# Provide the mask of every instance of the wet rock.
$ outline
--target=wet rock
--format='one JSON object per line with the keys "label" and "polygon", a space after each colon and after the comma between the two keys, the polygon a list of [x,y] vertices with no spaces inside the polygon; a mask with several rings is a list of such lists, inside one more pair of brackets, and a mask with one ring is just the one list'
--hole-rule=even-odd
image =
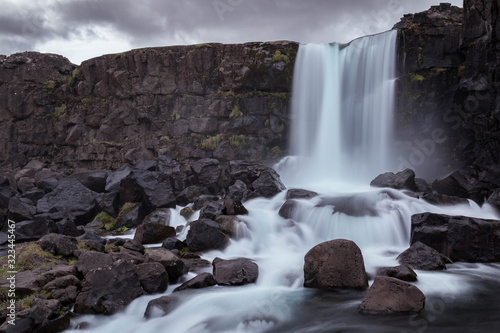
{"label": "wet rock", "polygon": [[8,333],[19,333],[42,332],[60,332],[68,328],[70,323],[70,317],[60,315],[61,305],[57,300],[53,300],[34,299],[30,308],[19,312],[16,315],[15,325],[10,325],[7,321],[0,327],[0,331]]}
{"label": "wet rock", "polygon": [[425,296],[418,288],[411,284],[392,277],[387,277],[377,276],[374,281],[363,300],[359,308],[359,312],[367,314],[383,314],[406,313],[417,313],[424,309],[425,303]]}
{"label": "wet rock", "polygon": [[183,242],[178,239],[174,237],[170,237],[166,239],[165,239],[162,244],[162,247],[168,250],[175,250],[173,249],[181,250],[184,246]]}
{"label": "wet rock", "polygon": [[405,189],[413,191],[417,191],[418,190],[417,186],[415,182],[415,175],[414,171],[410,169],[406,169],[406,170],[399,172],[395,174],[391,172],[384,173],[376,177],[370,184],[371,186],[378,187],[386,187],[398,189]]}
{"label": "wet rock", "polygon": [[168,225],[170,221],[171,212],[167,209],[158,209],[151,213],[144,219],[142,224],[137,227],[134,237],[134,239],[138,241],[143,244],[148,244],[157,243],[161,242],[167,238],[175,236],[176,234],[175,228]]}
{"label": "wet rock", "polygon": [[21,198],[30,200],[35,206],[36,204],[46,193],[43,189],[34,189],[24,192]]}
{"label": "wet rock", "polygon": [[119,168],[119,169],[112,173],[107,177],[106,182],[105,191],[108,192],[117,192],[119,189],[121,181],[132,173],[132,169],[130,165],[128,164],[124,164],[124,165]]}
{"label": "wet rock", "polygon": [[58,186],[59,182],[59,180],[55,178],[47,178],[42,180],[37,183],[37,188],[40,189],[44,190],[47,193],[51,192]]}
{"label": "wet rock", "polygon": [[252,197],[252,193],[244,182],[240,180],[236,180],[228,189],[227,197],[231,198],[234,200],[244,201],[245,199],[250,198]]}
{"label": "wet rock", "polygon": [[178,279],[180,277],[188,272],[188,269],[182,260],[180,259],[171,252],[163,248],[152,250],[147,251],[144,256],[144,263],[157,262],[163,265],[167,271],[170,282],[175,283]]}
{"label": "wet rock", "polygon": [[121,248],[118,252],[111,252],[109,253],[115,262],[116,261],[120,260],[124,261],[137,265],[141,264],[145,261],[144,260],[143,254],[139,253],[140,252],[132,251],[130,250],[125,248]]}
{"label": "wet rock", "polygon": [[248,211],[239,200],[234,200],[230,198],[226,198],[224,201],[224,206],[223,211],[222,211],[224,215],[247,215]]}
{"label": "wet rock", "polygon": [[403,281],[412,282],[417,281],[417,275],[409,266],[403,265],[398,265],[400,266],[390,267],[383,267],[378,269],[377,271],[377,275],[379,276],[383,276],[392,277]]}
{"label": "wet rock", "polygon": [[124,227],[131,229],[137,227],[142,223],[145,213],[141,204],[139,203],[127,203],[122,210],[116,220],[114,228],[116,229]]}
{"label": "wet rock", "polygon": [[106,185],[108,176],[111,172],[102,170],[103,171],[94,171],[75,173],[70,176],[76,179],[89,189],[97,193],[101,193],[105,192]]}
{"label": "wet rock", "polygon": [[178,303],[178,299],[176,297],[168,296],[162,296],[162,297],[151,300],[148,304],[144,314],[144,317],[148,319],[153,318],[161,317],[166,315],[172,311]]}
{"label": "wet rock", "polygon": [[136,271],[141,285],[144,290],[149,294],[160,293],[164,292],[167,288],[169,279],[167,272],[162,264],[155,262],[148,263],[144,263],[136,266]]}
{"label": "wet rock", "polygon": [[55,255],[60,255],[64,257],[68,257],[72,256],[74,252],[77,248],[76,246],[77,240],[73,237],[57,234],[52,233],[46,235],[41,238],[38,242],[42,249]]}
{"label": "wet rock", "polygon": [[291,199],[289,199],[285,201],[285,202],[280,208],[278,214],[282,217],[286,219],[293,219],[300,205],[297,200]]}
{"label": "wet rock", "polygon": [[354,242],[342,239],[337,239],[318,244],[305,254],[304,275],[304,287],[311,288],[329,289],[334,288],[345,288],[364,289],[368,287],[368,281],[364,265],[364,261],[360,250]]}
{"label": "wet rock", "polygon": [[218,216],[223,214],[224,207],[225,209],[224,202],[220,201],[209,201],[204,204],[204,205],[200,212],[200,219],[214,219]]}
{"label": "wet rock", "polygon": [[415,178],[415,181],[417,192],[426,193],[430,193],[432,192],[432,188],[425,179],[419,178]]}
{"label": "wet rock", "polygon": [[85,232],[79,229],[78,229],[72,219],[67,219],[67,218],[55,223],[59,234],[75,237],[77,237],[83,234]]}
{"label": "wet rock", "polygon": [[225,285],[232,286],[243,285],[256,282],[259,274],[259,267],[252,260],[244,258],[225,260],[219,258],[215,258],[212,263],[213,269],[213,275],[218,285]]}
{"label": "wet rock", "polygon": [[202,185],[208,189],[209,193],[213,194],[217,194],[221,188],[227,187],[228,177],[224,172],[225,167],[216,159],[211,159],[201,159],[191,164],[191,169],[193,173],[198,184]]}
{"label": "wet rock", "polygon": [[88,189],[75,179],[67,179],[67,180],[60,182],[58,186],[51,192],[47,194],[37,202],[37,211],[40,213],[47,213],[50,211],[68,212],[74,216],[75,222],[78,225],[84,225],[92,220],[97,213],[97,207],[95,201],[96,194]]}
{"label": "wet rock", "polygon": [[421,270],[431,271],[440,270],[446,270],[445,260],[439,252],[432,248],[420,242],[416,242],[411,245],[410,248],[401,253],[397,258],[400,264],[409,266],[414,269]]}
{"label": "wet rock", "polygon": [[319,194],[315,192],[302,189],[289,189],[287,192],[286,199],[310,199],[315,197]]}
{"label": "wet rock", "polygon": [[487,220],[461,216],[452,216],[429,213],[412,215],[411,239],[411,243],[421,242],[431,247],[436,250],[444,256],[454,261],[481,262],[496,262],[500,260],[500,221],[496,220]]}
{"label": "wet rock", "polygon": [[174,292],[180,291],[188,289],[197,289],[204,288],[216,285],[217,283],[213,275],[205,272],[198,275],[192,279],[185,282],[183,284],[178,287],[174,289]]}
{"label": "wet rock", "polygon": [[105,212],[111,216],[115,218],[117,217],[119,210],[119,205],[120,207],[118,192],[112,192],[108,193],[102,193],[97,195],[96,198],[96,203],[98,207],[98,210],[101,211]]}
{"label": "wet rock", "polygon": [[177,201],[179,205],[184,206],[189,205],[187,204],[192,203],[196,200],[195,199],[203,195],[208,195],[209,193],[208,189],[206,187],[198,185],[192,185],[187,187],[183,190],[177,195]]}
{"label": "wet rock", "polygon": [[190,228],[185,241],[190,250],[195,252],[199,251],[203,251],[215,249],[221,249],[225,247],[228,243],[229,239],[221,230],[218,224],[212,220],[208,219],[200,219],[189,224]]}
{"label": "wet rock", "polygon": [[468,205],[469,203],[467,200],[462,198],[444,195],[436,193],[426,193],[422,195],[421,194],[420,198],[431,204],[436,205],[449,205],[464,204]]}
{"label": "wet rock", "polygon": [[123,248],[136,252],[143,254],[145,253],[145,248],[141,243],[136,240],[132,239],[126,239],[123,244]]}
{"label": "wet rock", "polygon": [[[231,175],[231,179],[235,180],[235,185],[237,180],[239,180],[244,183],[251,192],[249,193],[241,192],[247,195],[240,199],[243,202],[249,199],[257,197],[264,197],[268,198],[272,197],[286,189],[279,176],[275,170],[255,163],[243,161],[230,161]],[[235,199],[239,199],[234,196],[230,196]]]}
{"label": "wet rock", "polygon": [[488,189],[484,188],[483,187],[476,178],[475,175],[468,170],[459,170],[442,179],[435,180],[432,185],[433,189],[437,192],[441,194],[463,198],[468,198],[473,200],[479,204],[483,203],[485,198],[488,197]]}
{"label": "wet rock", "polygon": [[130,302],[144,294],[144,290],[141,286],[140,282],[133,264],[122,261],[118,261],[105,268],[98,268],[90,270],[85,276],[82,289],[76,300],[74,311],[81,314],[103,314],[110,315],[124,309]]}
{"label": "wet rock", "polygon": [[55,299],[59,301],[62,305],[68,305],[74,303],[79,292],[81,288],[81,283],[79,279],[73,275],[68,275],[56,279],[48,283],[41,288],[51,293],[49,299]]}
{"label": "wet rock", "polygon": [[8,208],[9,203],[12,197],[13,197],[17,194],[16,193],[12,188],[8,187],[1,187],[0,190],[0,208]]}

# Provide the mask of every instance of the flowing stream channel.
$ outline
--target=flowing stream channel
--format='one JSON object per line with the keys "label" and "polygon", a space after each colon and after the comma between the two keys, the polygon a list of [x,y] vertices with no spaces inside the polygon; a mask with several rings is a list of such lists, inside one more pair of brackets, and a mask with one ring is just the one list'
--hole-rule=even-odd
{"label": "flowing stream channel", "polygon": [[[373,188],[368,185],[376,175],[391,170],[390,148],[394,98],[396,30],[356,40],[348,45],[330,44],[309,44],[300,46],[295,67],[292,103],[291,155],[275,166],[287,187],[316,191],[320,195],[310,200],[299,200],[291,219],[284,219],[277,213],[286,199],[286,191],[270,199],[254,199],[244,203],[250,214],[240,217],[237,235],[224,250],[204,253],[203,258],[210,261],[217,257],[225,259],[244,257],[254,260],[259,265],[259,278],[255,284],[238,287],[217,286],[204,289],[181,291],[179,305],[166,316],[145,320],[143,315],[149,300],[165,295],[171,295],[175,285],[171,285],[164,294],[144,296],[132,302],[124,312],[110,316],[79,316],[72,321],[72,328],[66,332],[141,333],[173,332],[177,333],[218,332],[446,332],[469,331],[496,332],[500,326],[500,301],[497,296],[500,291],[500,264],[448,264],[448,270],[441,272],[417,271],[419,281],[414,284],[426,294],[426,308],[420,315],[372,316],[359,314],[357,310],[366,291],[319,291],[303,288],[304,255],[314,246],[323,241],[339,238],[354,240],[361,249],[371,282],[378,267],[398,265],[396,257],[409,246],[411,214],[425,212],[499,219],[497,212],[487,205],[479,206],[473,202],[454,206],[436,206],[397,190]],[[173,211],[172,226],[186,224],[178,208]],[[187,228],[179,238],[186,238]],[[187,279],[197,274],[189,273]]]}

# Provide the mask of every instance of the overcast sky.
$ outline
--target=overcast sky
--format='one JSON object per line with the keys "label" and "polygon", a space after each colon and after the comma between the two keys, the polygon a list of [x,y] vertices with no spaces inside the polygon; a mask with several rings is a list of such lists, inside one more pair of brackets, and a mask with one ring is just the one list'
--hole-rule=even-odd
{"label": "overcast sky", "polygon": [[[27,50],[61,54],[77,64],[84,60],[104,54],[121,52],[140,47],[192,44],[213,42],[236,43],[251,41],[293,40],[304,43],[315,42],[346,42],[361,36],[389,30],[406,13],[420,12],[440,2],[425,0],[0,0],[0,54],[10,54]],[[462,7],[462,0],[447,0],[453,4]]]}

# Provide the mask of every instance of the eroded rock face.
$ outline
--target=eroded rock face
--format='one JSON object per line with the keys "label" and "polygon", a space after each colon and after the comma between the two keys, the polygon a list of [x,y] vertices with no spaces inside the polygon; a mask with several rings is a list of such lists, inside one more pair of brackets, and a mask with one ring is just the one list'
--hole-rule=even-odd
{"label": "eroded rock face", "polygon": [[364,261],[360,249],[354,242],[343,239],[337,239],[335,240],[327,241],[319,244],[314,247],[305,255],[304,274],[304,286],[310,288],[328,289],[339,288],[343,288],[364,289],[368,287],[368,281],[364,265]]}
{"label": "eroded rock face", "polygon": [[397,258],[399,260],[400,264],[409,266],[414,269],[425,270],[429,271],[440,270],[446,270],[445,260],[439,252],[432,248],[420,242],[417,242],[412,244],[409,248],[400,254]]}
{"label": "eroded rock face", "polygon": [[20,167],[30,158],[36,157],[45,162],[90,169],[116,169],[125,162],[134,163],[142,159],[148,160],[167,152],[173,157],[192,161],[205,158],[261,160],[283,154],[286,149],[290,90],[294,63],[298,44],[293,42],[275,42],[232,45],[213,44],[139,49],[115,55],[106,55],[85,61],[77,67],[61,56],[28,52],[0,58],[0,100],[5,101],[0,108],[0,132],[9,134],[0,138],[0,162],[7,161],[15,167]]}

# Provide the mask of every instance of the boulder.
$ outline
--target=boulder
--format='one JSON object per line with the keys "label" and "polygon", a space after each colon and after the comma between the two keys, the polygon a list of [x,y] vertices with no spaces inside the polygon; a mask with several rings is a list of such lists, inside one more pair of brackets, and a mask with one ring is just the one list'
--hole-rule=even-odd
{"label": "boulder", "polygon": [[89,189],[97,193],[101,193],[105,192],[106,185],[108,176],[111,172],[102,170],[104,171],[94,171],[74,173],[70,177],[76,179]]}
{"label": "boulder", "polygon": [[77,242],[75,238],[73,237],[53,233],[45,235],[38,242],[42,249],[55,255],[60,255],[64,257],[68,257],[72,256],[75,250],[77,249],[76,244]]}
{"label": "boulder", "polygon": [[90,271],[101,268],[107,268],[111,266],[114,261],[111,255],[100,252],[92,251],[86,251],[81,253],[78,257],[78,261],[75,265],[76,269],[85,277]]}
{"label": "boulder", "polygon": [[143,244],[159,243],[166,239],[166,238],[175,236],[176,234],[175,228],[169,226],[170,218],[171,214],[170,210],[166,209],[157,209],[152,213],[145,217],[142,224],[137,227],[134,237],[134,239]]}
{"label": "boulder", "polygon": [[412,282],[417,281],[417,274],[411,268],[411,267],[404,265],[398,265],[400,266],[390,267],[383,267],[378,269],[377,271],[377,275],[380,276],[384,276],[396,278],[403,281]]}
{"label": "boulder", "polygon": [[223,233],[217,223],[209,219],[200,219],[189,224],[190,230],[189,230],[185,241],[190,250],[195,252],[199,251],[203,251],[217,249],[222,249],[228,244],[229,240],[227,236]]}
{"label": "boulder", "polygon": [[176,249],[177,250],[181,250],[184,246],[183,242],[178,239],[174,237],[170,237],[166,239],[165,239],[162,244],[162,247],[168,250],[172,250]]}
{"label": "boulder", "polygon": [[45,178],[47,179],[40,180],[37,184],[37,188],[40,189],[44,190],[47,193],[51,192],[58,186],[59,182],[59,180],[55,178]]}
{"label": "boulder", "polygon": [[163,265],[167,271],[170,282],[175,283],[178,279],[180,277],[188,272],[188,269],[182,260],[180,259],[171,252],[163,248],[156,249],[147,251],[144,257],[144,263],[157,262]]}
{"label": "boulder", "polygon": [[224,205],[223,212],[226,215],[246,215],[248,214],[248,210],[244,207],[240,200],[234,200],[230,198],[226,198],[224,201]]}
{"label": "boulder", "polygon": [[81,288],[81,282],[76,276],[72,275],[68,275],[66,276],[60,277],[48,283],[41,288],[51,293],[50,294],[49,298],[58,300],[62,305],[69,305],[75,302],[78,294]]}
{"label": "boulder", "polygon": [[96,196],[96,203],[98,207],[98,210],[101,211],[105,212],[111,216],[115,218],[117,217],[119,209],[120,204],[119,203],[119,199],[118,192],[112,192],[108,193],[101,193]]}
{"label": "boulder", "polygon": [[7,218],[17,221],[22,221],[31,220],[33,216],[36,212],[36,208],[31,200],[23,198],[12,197],[9,202],[8,209],[9,213]]}
{"label": "boulder", "polygon": [[39,217],[35,217],[33,221],[27,221],[17,222],[15,231],[16,237],[16,242],[31,241],[37,240],[45,235],[50,233],[54,233],[58,232],[55,222],[50,219],[46,218]]}
{"label": "boulder", "polygon": [[449,196],[436,193],[426,193],[422,195],[421,194],[420,198],[431,204],[436,205],[441,205],[445,206],[446,205],[469,204],[469,201],[465,199],[454,196]]}
{"label": "boulder", "polygon": [[143,289],[149,294],[160,293],[164,292],[167,288],[169,279],[167,272],[162,264],[155,262],[150,262],[137,265],[136,270],[140,283]]}
{"label": "boulder", "polygon": [[145,247],[139,241],[132,239],[126,239],[123,244],[123,248],[142,254],[146,253],[145,252]]}
{"label": "boulder", "polygon": [[252,197],[252,191],[248,189],[248,187],[244,182],[240,180],[236,180],[228,189],[227,196],[228,198],[232,198],[234,200],[244,201],[245,200]]}
{"label": "boulder", "polygon": [[481,185],[474,174],[471,170],[458,170],[444,178],[435,180],[432,184],[432,188],[438,193],[450,196],[456,196],[462,198],[468,198],[473,200],[479,204],[483,203],[485,198],[487,198],[489,190]]}
{"label": "boulder", "polygon": [[98,268],[90,270],[85,276],[82,289],[76,300],[74,312],[82,314],[103,314],[110,315],[122,310],[133,300],[143,295],[144,291],[141,285],[135,268],[133,264],[123,261],[118,261],[106,268]]}
{"label": "boulder", "polygon": [[206,187],[211,194],[216,194],[223,188],[227,187],[228,177],[225,173],[225,168],[217,159],[209,158],[201,159],[191,164],[190,166],[195,178],[196,182],[200,185]]}
{"label": "boulder", "polygon": [[88,189],[75,179],[70,179],[60,182],[58,186],[51,192],[47,194],[37,202],[37,211],[40,213],[46,213],[56,211],[66,213],[70,213],[74,218],[75,223],[78,225],[84,225],[92,220],[97,213],[97,208],[95,200],[96,196],[96,193]]}
{"label": "boulder", "polygon": [[26,199],[27,199],[34,205],[36,205],[39,199],[40,200],[46,193],[44,190],[35,188],[36,189],[29,190],[22,194],[21,198]]}
{"label": "boulder", "polygon": [[192,279],[185,282],[181,285],[178,287],[174,289],[174,292],[180,291],[188,289],[197,289],[204,288],[216,285],[217,283],[213,275],[209,273],[205,272],[198,275]]}
{"label": "boulder", "polygon": [[200,210],[200,214],[199,218],[202,219],[214,219],[218,216],[223,214],[223,211],[225,207],[223,201],[209,201],[204,204],[204,205],[202,209]]}
{"label": "boulder", "polygon": [[139,252],[133,251],[130,250],[125,248],[121,248],[118,252],[111,252],[109,253],[113,259],[114,261],[123,260],[121,261],[126,261],[135,265],[143,264],[144,260],[143,254]]}
{"label": "boulder", "polygon": [[238,180],[244,183],[251,192],[250,193],[246,192],[242,186],[239,187],[241,191],[235,191],[244,197],[240,198],[234,196],[230,196],[234,199],[238,199],[243,202],[246,200],[257,197],[265,197],[269,198],[274,196],[287,188],[283,185],[278,174],[275,170],[256,163],[236,160],[230,162],[231,178],[233,180],[235,185]]}
{"label": "boulder", "polygon": [[261,197],[270,198],[287,189],[281,181],[279,175],[272,169],[267,169],[254,181],[252,182],[251,186],[253,189],[253,191],[257,197]]}
{"label": "boulder", "polygon": [[430,271],[439,270],[446,270],[445,260],[439,252],[432,248],[420,242],[416,242],[411,245],[410,248],[401,253],[397,258],[400,264],[409,266],[414,269]]}
{"label": "boulder", "polygon": [[411,243],[421,242],[429,246],[448,258],[454,261],[481,262],[496,262],[500,261],[500,221],[496,220],[489,220],[460,216],[452,216],[429,213],[412,215],[411,238]]}
{"label": "boulder", "polygon": [[137,227],[141,224],[145,214],[144,210],[141,204],[137,203],[127,203],[122,210],[116,220],[114,228],[116,229],[124,227],[131,229]]}
{"label": "boulder", "polygon": [[259,266],[251,260],[246,258],[241,258],[228,260],[224,260],[220,258],[215,258],[212,263],[213,269],[213,275],[218,285],[237,286],[256,282],[259,274]]}
{"label": "boulder", "polygon": [[168,296],[162,296],[162,297],[151,300],[148,304],[144,314],[144,317],[148,319],[152,318],[161,317],[166,315],[172,311],[178,303],[178,299],[176,297]]}
{"label": "boulder", "polygon": [[361,251],[355,243],[349,240],[340,239],[323,242],[317,245],[307,252],[305,256],[304,273],[304,287],[311,288],[329,289],[334,288],[341,288],[364,289],[368,287],[368,280]]}
{"label": "boulder", "polygon": [[16,193],[12,188],[8,187],[0,187],[0,209],[7,208],[8,208],[11,198],[15,196],[17,194]]}
{"label": "boulder", "polygon": [[131,174],[132,170],[131,166],[128,164],[124,164],[124,165],[114,172],[109,175],[106,180],[106,184],[105,189],[106,192],[117,192],[119,189],[121,181],[129,175]]}
{"label": "boulder", "polygon": [[208,195],[209,193],[208,189],[206,187],[198,185],[191,185],[182,190],[177,196],[177,203],[181,206],[185,206],[195,201],[195,199],[203,195]]}
{"label": "boulder", "polygon": [[415,182],[415,175],[414,171],[410,169],[405,170],[395,174],[391,172],[384,173],[376,177],[370,184],[371,186],[376,187],[387,187],[397,189],[405,189],[413,191],[419,191]]}
{"label": "boulder", "polygon": [[367,314],[398,314],[417,313],[424,309],[425,303],[425,296],[418,288],[411,284],[392,277],[387,277],[377,276],[364,298],[359,308],[359,312]]}
{"label": "boulder", "polygon": [[293,219],[298,209],[299,205],[298,201],[294,199],[287,199],[280,208],[278,214],[282,217],[286,219]]}
{"label": "boulder", "polygon": [[310,199],[315,197],[318,196],[318,193],[311,191],[310,191],[303,189],[290,189],[287,191],[286,198],[287,200],[292,199]]}
{"label": "boulder", "polygon": [[66,218],[62,220],[57,222],[56,223],[57,229],[59,234],[75,237],[81,236],[84,232],[83,230],[78,229],[73,220],[71,219]]}

